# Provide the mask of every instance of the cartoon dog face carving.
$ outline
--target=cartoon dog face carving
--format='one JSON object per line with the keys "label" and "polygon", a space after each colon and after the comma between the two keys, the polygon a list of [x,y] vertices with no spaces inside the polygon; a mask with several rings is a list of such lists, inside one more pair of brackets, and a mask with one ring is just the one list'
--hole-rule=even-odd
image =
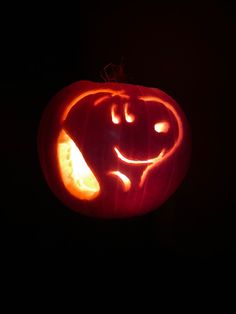
{"label": "cartoon dog face carving", "polygon": [[[44,160],[49,165],[51,160],[51,170],[43,164],[44,173],[51,188],[62,201],[71,208],[85,214],[100,217],[122,217],[139,215],[157,207],[165,201],[177,187],[183,178],[188,165],[189,155],[189,140],[187,123],[183,113],[177,104],[167,95],[157,89],[126,84],[110,83],[94,83],[83,81],[74,84],[63,90],[53,101],[44,115],[40,129],[44,128],[43,136],[39,131],[39,151],[45,151],[49,137],[54,148],[53,153],[48,150],[48,161]],[[56,182],[52,182],[52,169],[60,189],[54,187]],[[51,121],[46,133],[46,120],[51,116]]]}

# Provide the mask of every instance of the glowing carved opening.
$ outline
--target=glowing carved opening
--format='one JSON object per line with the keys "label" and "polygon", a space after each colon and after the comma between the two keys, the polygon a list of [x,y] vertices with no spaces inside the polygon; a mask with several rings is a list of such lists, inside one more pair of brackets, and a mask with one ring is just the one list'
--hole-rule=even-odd
{"label": "glowing carved opening", "polygon": [[[146,102],[155,102],[160,103],[170,110],[175,117],[178,125],[178,137],[174,144],[172,148],[167,152],[163,149],[159,155],[154,158],[146,160],[133,160],[126,157],[115,147],[114,149],[119,159],[120,159],[124,162],[135,165],[147,164],[147,166],[143,172],[138,186],[142,187],[147,176],[150,171],[161,163],[169,158],[177,149],[180,145],[182,141],[183,137],[183,127],[182,123],[181,118],[173,106],[169,103],[156,96],[143,96],[138,98]],[[106,99],[110,96],[118,96],[121,98],[128,100],[130,97],[125,94],[124,90],[120,90],[104,89],[103,88],[99,89],[89,90],[84,92],[75,98],[68,104],[64,110],[61,120],[62,123],[66,119],[67,115],[73,106],[77,104],[79,101],[88,96],[93,95],[100,93],[106,93],[109,95],[99,98],[94,104],[95,106],[100,104]],[[132,115],[128,111],[128,103],[125,108],[126,122],[133,122]],[[166,126],[161,127],[156,125],[154,127],[155,131],[162,129],[162,132],[168,131]],[[98,187],[95,193],[99,194],[100,189],[99,184],[96,179],[94,175],[93,175]],[[72,193],[73,195],[77,195],[78,191]],[[89,198],[91,199],[97,196]],[[85,165],[87,163],[84,161]],[[96,186],[96,184],[93,185]],[[73,190],[73,188],[70,189]]]}
{"label": "glowing carved opening", "polygon": [[130,188],[131,186],[131,182],[129,178],[125,175],[119,171],[111,171],[107,174],[118,177],[121,181],[123,184],[123,189],[126,193]]}
{"label": "glowing carved opening", "polygon": [[132,114],[128,112],[128,103],[126,103],[124,108],[125,118],[128,123],[132,123],[135,119],[135,116]]}
{"label": "glowing carved opening", "polygon": [[170,126],[168,122],[159,122],[154,125],[154,130],[158,133],[167,133],[170,127]]}
{"label": "glowing carved opening", "polygon": [[103,96],[99,98],[94,102],[94,106],[96,106],[100,104],[104,101],[108,99],[110,97],[108,96]]}
{"label": "glowing carved opening", "polygon": [[130,159],[124,156],[117,147],[114,147],[114,151],[116,152],[118,158],[126,163],[131,164],[141,165],[144,164],[149,164],[155,162],[161,158],[162,158],[165,152],[165,149],[163,149],[159,155],[153,158],[145,160],[138,160]]}
{"label": "glowing carved opening", "polygon": [[[61,122],[63,122],[66,118],[68,114],[74,105],[75,105],[84,98],[91,95],[95,95],[99,93],[106,93],[111,95],[112,96],[118,96],[124,99],[129,99],[129,96],[124,94],[124,91],[122,90],[116,91],[116,90],[101,88],[102,89],[98,89],[90,90],[86,91],[74,98],[66,107],[62,115]],[[101,98],[96,105],[100,104],[105,99],[101,100]]]}
{"label": "glowing carved opening", "polygon": [[138,98],[146,102],[155,102],[160,103],[165,106],[168,110],[170,110],[176,119],[178,126],[178,137],[174,144],[172,148],[161,157],[161,159],[158,159],[146,167],[147,168],[143,171],[139,185],[141,188],[143,184],[150,170],[151,170],[170,157],[177,149],[180,145],[182,141],[183,137],[183,127],[182,123],[181,118],[176,110],[171,104],[166,101],[163,101],[161,98],[153,96],[144,96]]}
{"label": "glowing carved opening", "polygon": [[82,154],[79,149],[68,135],[63,129],[58,137],[57,148],[57,154],[61,176],[63,182],[67,190],[74,196],[82,200],[91,200],[97,197],[100,191],[100,187],[98,182],[96,178],[84,159]]}
{"label": "glowing carved opening", "polygon": [[112,122],[115,124],[119,124],[121,121],[120,117],[116,114],[117,105],[113,104],[111,108],[111,114]]}

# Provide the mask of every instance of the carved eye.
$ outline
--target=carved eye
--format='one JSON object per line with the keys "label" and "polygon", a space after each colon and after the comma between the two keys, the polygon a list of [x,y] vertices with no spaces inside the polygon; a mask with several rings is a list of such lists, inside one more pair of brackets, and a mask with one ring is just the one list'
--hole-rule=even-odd
{"label": "carved eye", "polygon": [[113,104],[111,108],[111,114],[112,122],[115,124],[119,124],[121,122],[121,118],[117,115],[116,110],[117,112],[117,105],[115,104]]}
{"label": "carved eye", "polygon": [[126,122],[130,123],[134,122],[135,118],[136,117],[132,114],[128,112],[128,103],[126,103],[124,108],[125,118]]}
{"label": "carved eye", "polygon": [[158,133],[167,133],[170,127],[170,124],[167,122],[164,121],[162,122],[155,123],[154,128],[154,130]]}

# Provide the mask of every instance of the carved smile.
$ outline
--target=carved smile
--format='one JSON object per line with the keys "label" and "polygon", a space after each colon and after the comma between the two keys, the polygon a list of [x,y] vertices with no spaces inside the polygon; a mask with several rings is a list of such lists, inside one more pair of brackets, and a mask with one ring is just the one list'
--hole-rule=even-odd
{"label": "carved smile", "polygon": [[[149,167],[152,167],[153,164],[156,164],[161,161],[165,153],[165,149],[161,149],[163,150],[155,157],[150,159],[142,160],[136,160],[128,158],[122,153],[120,151],[117,147],[114,147],[114,150],[118,158],[119,159],[128,164],[133,165],[147,165],[145,170],[143,172],[140,181],[139,186],[141,187],[143,184],[146,175],[149,170]],[[123,190],[126,192],[127,191],[131,188],[131,180],[124,174],[119,171],[111,171],[107,174],[118,177],[121,182],[123,186]]]}
{"label": "carved smile", "polygon": [[136,160],[128,158],[122,153],[120,151],[117,147],[114,147],[114,150],[116,154],[119,159],[126,163],[135,165],[150,164],[155,163],[163,158],[163,157],[165,153],[165,149],[161,149],[163,150],[155,157],[150,159],[142,160]]}

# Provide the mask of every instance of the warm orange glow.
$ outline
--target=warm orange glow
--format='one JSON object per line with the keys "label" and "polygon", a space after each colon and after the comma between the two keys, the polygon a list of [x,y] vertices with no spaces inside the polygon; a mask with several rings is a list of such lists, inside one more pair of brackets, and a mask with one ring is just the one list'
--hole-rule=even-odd
{"label": "warm orange glow", "polygon": [[160,163],[164,161],[164,159],[167,154],[165,156],[165,150],[164,148],[161,152],[150,165],[149,164],[143,172],[139,183],[140,188],[141,187],[142,187],[147,176],[149,171],[153,168],[160,164]]}
{"label": "warm orange glow", "polygon": [[163,149],[159,155],[153,158],[145,160],[138,160],[130,159],[124,156],[117,147],[114,147],[114,151],[116,152],[118,158],[126,163],[131,164],[141,165],[144,164],[149,164],[154,162],[158,159],[156,158],[160,158],[160,156],[163,156],[165,150]]}
{"label": "warm orange glow", "polygon": [[135,116],[132,114],[128,112],[128,103],[125,103],[124,111],[125,115],[125,118],[128,123],[132,123],[135,119]]}
{"label": "warm orange glow", "polygon": [[111,171],[107,174],[115,176],[119,178],[123,184],[123,189],[126,193],[130,188],[131,186],[131,182],[129,178],[125,175],[119,171]]}
{"label": "warm orange glow", "polygon": [[[62,179],[68,191],[75,196],[81,199],[87,199],[87,200],[95,198],[100,193],[100,187],[98,182],[91,170],[86,163],[81,153],[78,148],[66,133],[62,131],[58,140],[58,157]],[[181,118],[174,107],[169,102],[165,101],[158,97],[152,96],[143,96],[138,99],[148,102],[155,102],[160,103],[170,110],[175,117],[178,125],[178,137],[173,146],[169,151],[162,150],[156,157],[145,160],[140,160],[130,159],[123,154],[117,147],[113,147],[118,158],[124,162],[133,165],[147,165],[142,174],[140,179],[139,186],[142,187],[149,172],[150,171],[171,156],[181,144],[183,137],[183,127]],[[95,107],[111,96],[118,96],[125,99],[129,99],[129,95],[125,95],[125,91],[123,90],[116,91],[112,89],[106,89],[102,88],[87,91],[74,98],[66,107],[62,116],[62,122],[65,120],[71,108],[84,98],[88,96],[100,93],[105,93],[110,94],[98,98],[94,103]],[[154,130],[158,133],[167,133],[170,127],[169,122],[159,122],[154,125]],[[118,124],[121,122],[121,118],[116,114],[117,105],[113,104],[111,108],[111,119],[114,124]],[[118,176],[123,183],[125,188],[130,187],[130,180],[123,174],[118,171],[109,173]],[[128,123],[132,123],[135,119],[135,116],[128,111],[128,103],[125,103],[124,110],[125,118]]]}
{"label": "warm orange glow", "polygon": [[166,108],[172,112],[176,119],[178,126],[178,137],[174,144],[172,148],[162,156],[162,158],[154,162],[147,166],[143,173],[141,177],[140,183],[140,187],[142,186],[150,170],[151,170],[157,166],[162,162],[168,159],[176,150],[180,145],[183,139],[183,125],[180,117],[176,110],[171,104],[166,101],[165,101],[158,97],[152,96],[143,96],[138,98],[146,102],[157,102],[163,104]]}
{"label": "warm orange glow", "polygon": [[129,96],[124,94],[124,91],[122,90],[117,91],[110,89],[106,89],[103,88],[99,89],[89,90],[79,95],[72,100],[66,107],[62,115],[61,122],[63,122],[66,118],[68,114],[74,105],[80,101],[84,98],[88,96],[93,95],[100,93],[106,93],[111,94],[111,96],[118,96],[125,99],[129,99]]}
{"label": "warm orange glow", "polygon": [[96,106],[100,104],[105,100],[106,100],[111,96],[106,95],[108,96],[103,96],[99,98],[94,102],[94,106]]}
{"label": "warm orange glow", "polygon": [[121,122],[121,118],[116,114],[117,106],[116,104],[113,104],[111,108],[111,114],[112,122],[115,124],[119,124]]}
{"label": "warm orange glow", "polygon": [[77,198],[84,200],[91,200],[97,197],[100,191],[100,187],[98,182],[95,176],[89,167],[84,159],[82,154],[79,149],[73,141],[63,129],[59,135],[57,143],[57,154],[60,172],[62,180],[66,188],[71,194]]}
{"label": "warm orange glow", "polygon": [[154,125],[154,130],[158,133],[167,133],[170,127],[170,126],[168,122],[159,122]]}

